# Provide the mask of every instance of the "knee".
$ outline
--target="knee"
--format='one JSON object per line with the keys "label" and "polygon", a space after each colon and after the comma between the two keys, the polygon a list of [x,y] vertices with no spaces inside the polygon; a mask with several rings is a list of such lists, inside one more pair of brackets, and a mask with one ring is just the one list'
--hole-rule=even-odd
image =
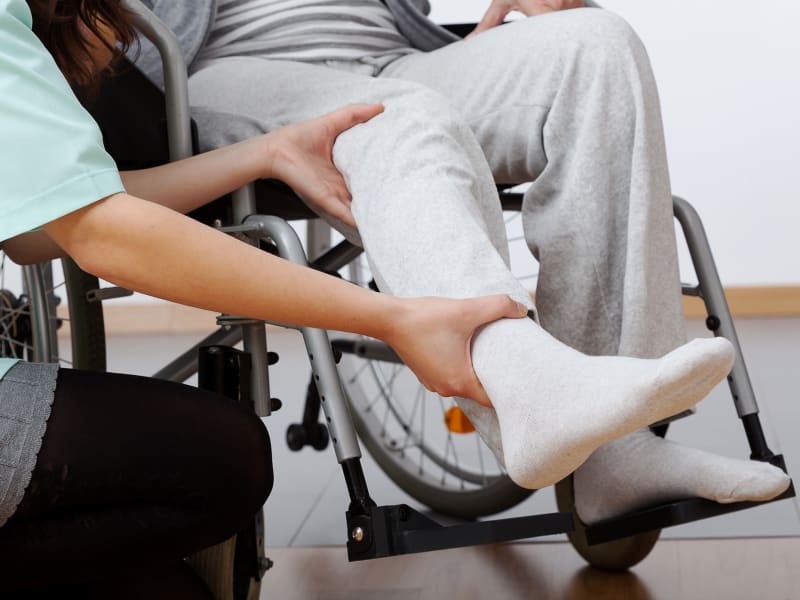
{"label": "knee", "polygon": [[[474,177],[465,166],[466,149],[477,145],[468,126],[442,95],[421,85],[407,82],[398,82],[391,94],[381,99],[386,110],[363,126],[346,131],[337,138],[333,151],[335,164],[346,177],[354,199],[353,210],[359,224],[363,225],[366,214],[374,206],[376,175],[380,173],[381,185],[393,189],[415,187],[420,189],[439,179],[443,165],[452,165],[465,177]],[[386,205],[380,203],[381,214],[385,215]]]}
{"label": "knee", "polygon": [[274,482],[274,475],[270,440],[264,423],[258,418],[254,416],[254,435],[251,448],[248,453],[255,457],[253,469],[254,477],[250,484],[252,491],[249,504],[258,511],[265,503],[272,490]]}
{"label": "knee", "polygon": [[458,126],[459,120],[446,97],[440,93],[426,86],[410,82],[404,82],[403,86],[397,95],[390,99],[387,103],[387,109],[397,114],[399,118],[411,122],[416,126],[421,125],[426,125],[444,129],[454,128]]}
{"label": "knee", "polygon": [[614,62],[646,59],[646,52],[642,42],[635,31],[626,20],[611,11],[602,9],[586,9],[565,12],[574,14],[568,15],[572,20],[572,34],[571,38],[576,46],[582,50],[582,55],[598,59],[602,62]]}
{"label": "knee", "polygon": [[271,447],[267,430],[260,418],[249,412],[228,404],[225,411],[220,411],[217,432],[212,436],[203,435],[204,448],[196,456],[205,463],[203,484],[199,491],[198,501],[215,523],[214,527],[229,535],[244,526],[263,506],[273,488],[273,474]]}
{"label": "knee", "polygon": [[353,129],[343,133],[337,140],[335,149],[341,153],[345,147],[352,151],[358,148],[372,157],[405,154],[423,144],[427,146],[449,138],[459,139],[466,131],[466,126],[451,107],[449,101],[441,94],[423,85],[407,81],[395,80],[391,82],[391,89],[385,90],[381,100],[385,108],[384,112],[367,123],[366,127]]}
{"label": "knee", "polygon": [[233,514],[239,514],[244,519],[250,518],[263,506],[272,490],[274,479],[270,440],[265,425],[256,415],[245,413],[239,425],[229,440],[227,452],[227,460],[230,466],[227,475],[226,489],[228,500],[232,505],[229,509]]}

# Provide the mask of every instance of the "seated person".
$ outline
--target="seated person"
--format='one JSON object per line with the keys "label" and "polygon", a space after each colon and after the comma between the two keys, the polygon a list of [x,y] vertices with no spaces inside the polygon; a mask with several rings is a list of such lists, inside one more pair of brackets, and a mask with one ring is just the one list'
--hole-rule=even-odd
{"label": "seated person", "polygon": [[[576,507],[583,521],[594,522],[651,503],[696,495],[720,502],[766,500],[786,490],[789,478],[774,466],[707,454],[657,438],[646,426],[695,404],[731,369],[732,351],[725,339],[685,341],[668,172],[657,89],[645,49],[631,28],[618,16],[575,0],[493,0],[479,26],[463,41],[425,18],[426,0],[144,0],[177,34],[189,68],[190,99],[200,122],[202,147],[210,148],[306,119],[352,102],[383,103],[385,112],[337,137],[332,154],[353,195],[343,205],[352,212],[356,226],[328,217],[348,238],[362,244],[381,290],[400,296],[437,295],[458,298],[503,293],[532,308],[529,291],[510,273],[507,243],[495,183],[533,182],[524,195],[522,215],[526,241],[541,266],[535,295],[538,320],[503,320],[484,327],[471,342],[473,367],[491,401],[492,409],[469,400],[458,401],[517,484],[535,489],[555,482],[575,470]],[[145,41],[137,64],[160,84],[159,58]],[[530,17],[498,26],[513,8]],[[228,116],[223,126],[202,126],[214,113]]]}

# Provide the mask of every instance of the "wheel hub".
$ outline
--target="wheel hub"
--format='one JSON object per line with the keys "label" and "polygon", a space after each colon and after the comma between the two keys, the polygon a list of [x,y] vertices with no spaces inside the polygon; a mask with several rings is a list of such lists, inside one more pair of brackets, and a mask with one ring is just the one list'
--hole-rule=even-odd
{"label": "wheel hub", "polygon": [[8,290],[0,288],[0,356],[23,358],[24,350],[32,344],[32,331],[29,311],[23,309],[28,303],[28,297],[23,294],[18,297]]}

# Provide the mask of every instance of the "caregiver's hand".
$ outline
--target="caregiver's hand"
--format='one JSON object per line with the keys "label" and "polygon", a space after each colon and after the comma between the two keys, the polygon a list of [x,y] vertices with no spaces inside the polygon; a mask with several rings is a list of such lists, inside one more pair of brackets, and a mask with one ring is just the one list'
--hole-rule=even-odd
{"label": "caregiver's hand", "polygon": [[471,343],[476,330],[482,326],[501,318],[520,318],[526,316],[528,308],[505,295],[490,296],[460,300],[437,298],[422,298],[403,300],[392,330],[385,338],[427,389],[445,397],[454,396],[468,398],[486,406],[492,405],[473,369],[471,359]]}
{"label": "caregiver's hand", "polygon": [[350,210],[351,196],[344,179],[333,163],[332,153],[333,145],[338,135],[352,127],[369,120],[383,111],[383,106],[379,104],[373,105],[360,104],[348,106],[320,117],[292,124],[267,134],[267,171],[264,176],[278,179],[288,184],[298,194],[314,206],[351,226],[356,227]]}

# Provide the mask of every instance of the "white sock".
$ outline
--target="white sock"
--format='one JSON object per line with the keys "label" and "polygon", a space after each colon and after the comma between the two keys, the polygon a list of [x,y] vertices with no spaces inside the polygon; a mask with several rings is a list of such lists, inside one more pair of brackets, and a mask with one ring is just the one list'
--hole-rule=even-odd
{"label": "white sock", "polygon": [[497,414],[493,408],[487,407],[468,399],[460,398],[455,398],[457,403],[473,425],[483,441],[496,457],[500,464],[505,466],[505,462],[502,447],[502,439]]}
{"label": "white sock", "polygon": [[583,522],[589,524],[624,514],[633,510],[660,503],[695,497],[700,497],[722,503],[769,500],[783,493],[789,486],[790,478],[779,468],[763,462],[730,458],[683,446],[656,436],[647,428],[608,443],[597,450],[574,474],[576,511]]}
{"label": "white sock", "polygon": [[494,406],[499,423],[499,437],[490,411],[475,412],[469,403],[461,403],[490,447],[495,446],[497,437],[502,438],[502,457],[509,475],[519,486],[539,488],[553,484],[574,471],[602,444],[685,410],[699,401],[730,371],[734,356],[731,344],[722,338],[697,339],[658,359],[641,359],[622,357],[589,357],[561,343],[532,321],[525,319],[506,319],[488,325],[477,334],[473,342],[472,355],[474,369]]}

